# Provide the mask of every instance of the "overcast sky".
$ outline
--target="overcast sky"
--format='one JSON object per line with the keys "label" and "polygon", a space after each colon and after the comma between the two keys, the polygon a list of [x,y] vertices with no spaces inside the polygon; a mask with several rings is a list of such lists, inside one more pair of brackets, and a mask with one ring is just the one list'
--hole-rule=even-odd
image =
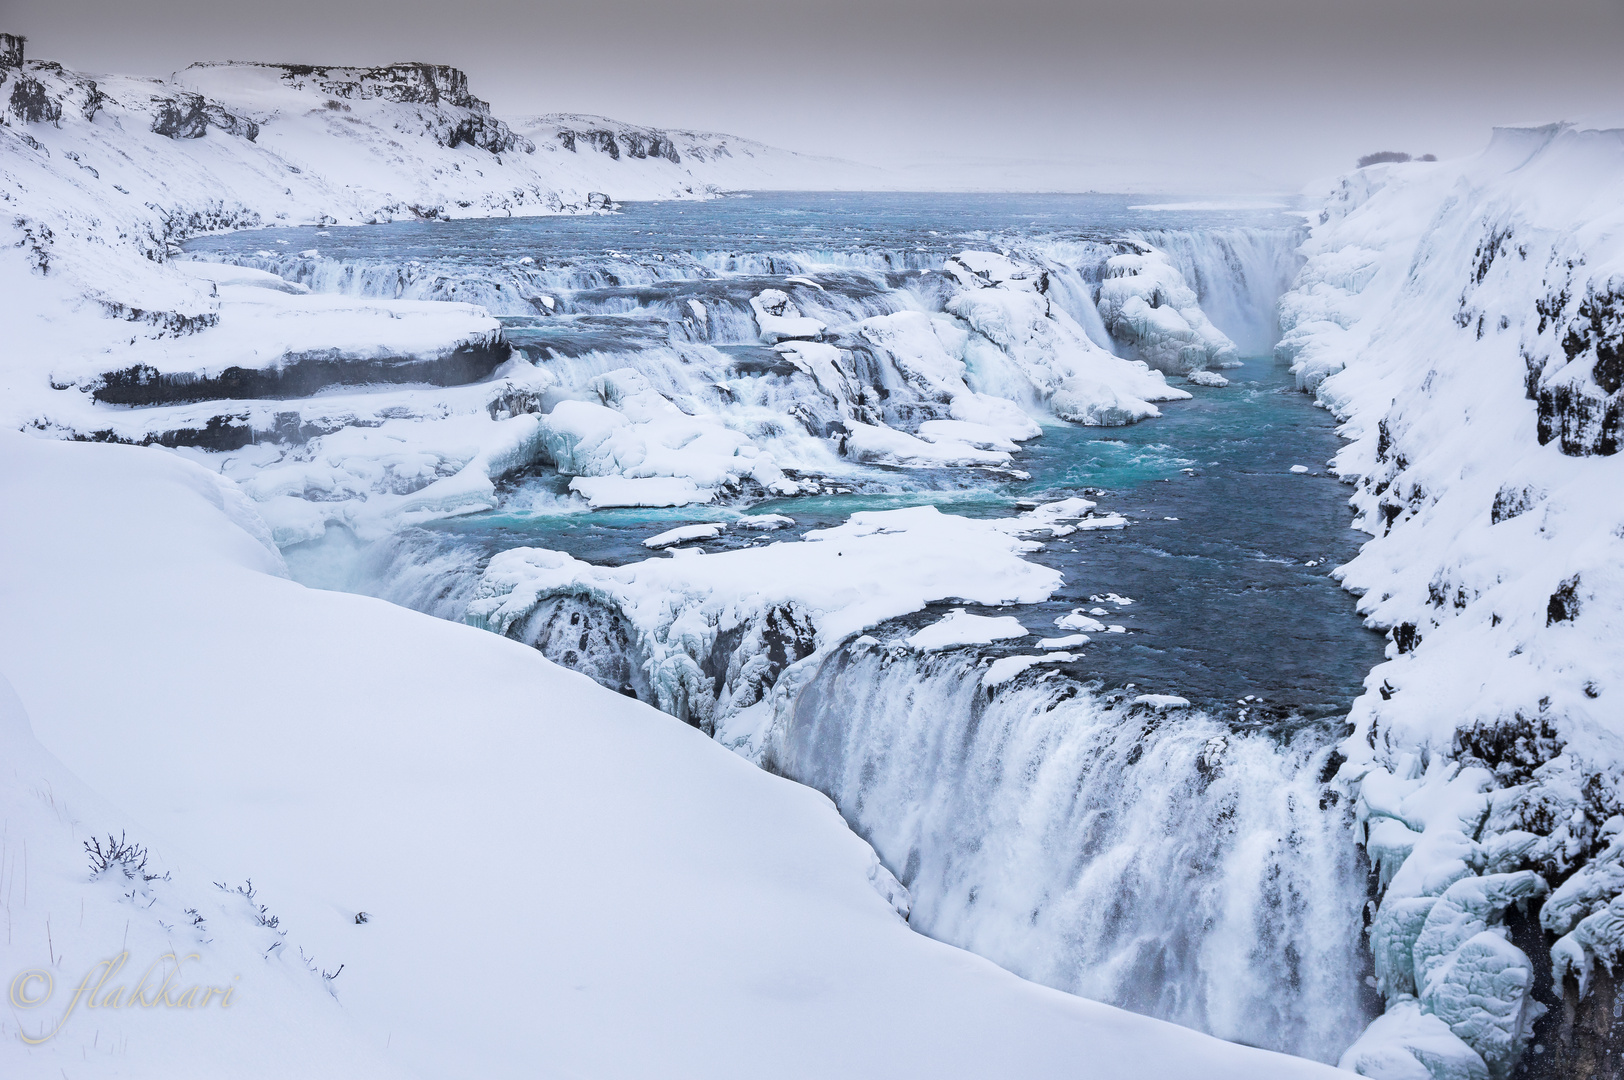
{"label": "overcast sky", "polygon": [[1564,119],[1617,123],[1624,117],[1624,0],[853,0],[602,0],[568,3],[471,0],[0,0],[0,30],[28,35],[30,55],[87,70],[161,76],[200,59],[249,59],[335,64],[421,60],[459,65],[499,115],[562,111],[601,113],[632,122],[728,131],[794,149],[906,169],[925,187],[948,183],[1027,188],[1279,191],[1344,170],[1361,154],[1382,148],[1454,156],[1481,148],[1493,124]]}

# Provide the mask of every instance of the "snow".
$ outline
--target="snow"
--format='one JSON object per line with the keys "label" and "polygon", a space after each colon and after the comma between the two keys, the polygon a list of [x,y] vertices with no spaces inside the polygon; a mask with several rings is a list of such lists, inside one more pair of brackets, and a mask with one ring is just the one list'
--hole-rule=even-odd
{"label": "snow", "polygon": [[1168,709],[1189,707],[1191,703],[1188,699],[1176,695],[1154,694],[1144,694],[1133,697],[1133,703],[1146,705],[1159,711],[1164,711]]}
{"label": "snow", "polygon": [[[861,512],[839,527],[809,531],[800,539],[713,553],[695,552],[684,558],[658,558],[616,567],[594,565],[546,548],[513,548],[493,556],[466,617],[471,624],[525,640],[534,613],[546,603],[577,597],[612,611],[629,627],[646,694],[664,710],[712,730],[722,742],[757,760],[771,754],[799,678],[811,674],[832,648],[878,623],[948,600],[993,606],[1045,600],[1060,585],[1060,574],[1021,557],[1038,546],[991,522],[958,517],[925,506],[899,510]],[[737,657],[720,683],[702,672],[719,638],[737,632]],[[793,635],[783,668],[752,655],[755,638],[765,633]],[[982,617],[963,616],[980,629]]]}
{"label": "snow", "polygon": [[764,341],[774,343],[788,339],[804,338],[815,339],[820,337],[827,328],[826,324],[818,320],[802,316],[798,308],[787,294],[780,290],[768,289],[749,300]]}
{"label": "snow", "polygon": [[981,680],[981,685],[988,688],[995,688],[1008,682],[1025,671],[1047,660],[1058,660],[1061,654],[1055,656],[1019,655],[1005,657],[992,661]]}
{"label": "snow", "polygon": [[906,639],[909,646],[924,651],[930,651],[970,644],[984,644],[1026,636],[1030,632],[1013,616],[987,617],[967,613],[960,607],[934,623],[914,633]]}
{"label": "snow", "polygon": [[677,527],[660,533],[643,541],[643,546],[653,549],[661,549],[694,540],[713,539],[726,529],[724,523],[702,523]]}
{"label": "snow", "polygon": [[689,479],[660,477],[632,478],[618,476],[578,477],[570,481],[569,490],[583,497],[593,510],[623,507],[643,507],[648,508],[671,507],[710,502],[715,498],[714,490],[697,488]]}
{"label": "snow", "polygon": [[[235,986],[231,1008],[164,1024],[144,1010],[71,1017],[54,1039],[32,1048],[8,1034],[0,1049],[8,1074],[285,1076],[321,1059],[349,1076],[534,1075],[537,1044],[554,1070],[602,1076],[892,1076],[906,1070],[1073,1075],[1080,1044],[1101,1068],[1227,1077],[1333,1075],[1321,1066],[1245,1048],[1026,983],[980,959],[912,932],[898,916],[899,888],[821,794],[764,773],[679,722],[559,669],[522,645],[363,597],[309,590],[288,581],[251,504],[213,474],[159,450],[44,441],[0,435],[0,619],[5,671],[21,704],[0,704],[10,871],[19,840],[28,840],[28,895],[11,886],[7,972],[57,963],[56,995],[127,941],[131,973],[172,944],[200,952],[199,981]],[[133,904],[125,881],[89,881],[78,842],[111,829],[140,840],[169,879],[143,883]],[[280,926],[255,925],[248,904],[210,883],[248,878]],[[700,998],[732,1021],[700,1025],[670,1003]],[[208,942],[197,945],[182,908],[206,917]],[[340,975],[329,984],[299,961],[299,950]]]}
{"label": "snow", "polygon": [[1057,617],[1054,621],[1056,626],[1062,629],[1085,631],[1091,633],[1106,632],[1106,625],[1084,613],[1080,609],[1063,616]]}
{"label": "snow", "polygon": [[784,515],[783,514],[748,514],[737,519],[732,523],[733,527],[757,531],[774,531],[795,525],[794,519]]}
{"label": "snow", "polygon": [[[1558,126],[1498,130],[1488,150],[1474,158],[1410,168],[1375,165],[1337,181],[1303,250],[1308,262],[1281,306],[1283,335],[1276,353],[1344,422],[1345,445],[1332,468],[1355,485],[1356,524],[1376,537],[1338,574],[1371,626],[1392,629],[1387,661],[1372,671],[1353,709],[1343,772],[1368,827],[1366,844],[1387,883],[1371,934],[1388,1007],[1443,1018],[1480,1062],[1462,1074],[1504,1076],[1524,1048],[1535,1004],[1527,991],[1532,962],[1497,934],[1498,913],[1463,921],[1449,897],[1514,878],[1525,902],[1537,904],[1547,879],[1568,878],[1539,916],[1558,940],[1551,957],[1558,974],[1583,981],[1593,956],[1613,942],[1605,914],[1582,936],[1573,927],[1606,910],[1621,889],[1601,827],[1617,802],[1618,717],[1607,696],[1624,674],[1617,643],[1624,593],[1619,575],[1620,461],[1589,419],[1612,407],[1603,354],[1618,319],[1611,299],[1624,268],[1624,141],[1618,133]],[[1373,1055],[1383,1034],[1405,1028],[1382,1020],[1359,1043]],[[1428,799],[1458,805],[1446,813],[1415,816]],[[1454,925],[1445,954],[1422,942]],[[1496,739],[1523,747],[1516,761],[1491,749]]]}

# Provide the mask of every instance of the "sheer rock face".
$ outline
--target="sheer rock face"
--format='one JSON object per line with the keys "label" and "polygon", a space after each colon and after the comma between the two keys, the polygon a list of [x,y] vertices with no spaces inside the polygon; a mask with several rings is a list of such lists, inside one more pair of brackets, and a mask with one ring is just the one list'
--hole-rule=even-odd
{"label": "sheer rock face", "polygon": [[9,34],[0,34],[0,69],[15,68],[21,67],[24,63],[26,38],[22,36]]}
{"label": "sheer rock face", "polygon": [[1576,282],[1577,269],[1569,260],[1560,276],[1552,275],[1550,292],[1536,304],[1540,317],[1536,334],[1523,354],[1527,369],[1527,394],[1538,406],[1538,439],[1542,445],[1554,442],[1569,456],[1614,455],[1619,449],[1621,420],[1624,416],[1624,280]]}
{"label": "sheer rock face", "polygon": [[682,159],[671,137],[665,132],[649,129],[626,128],[618,132],[606,129],[593,129],[577,130],[565,128],[557,132],[557,140],[569,152],[578,152],[578,146],[583,145],[618,161],[623,153],[629,158],[642,159],[653,157],[662,158],[674,164],[680,163]]}

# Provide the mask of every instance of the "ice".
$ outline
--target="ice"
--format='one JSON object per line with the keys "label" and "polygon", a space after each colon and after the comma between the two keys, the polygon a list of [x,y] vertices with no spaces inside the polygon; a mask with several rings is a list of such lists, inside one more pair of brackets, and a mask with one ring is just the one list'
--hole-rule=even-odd
{"label": "ice", "polygon": [[732,523],[733,527],[756,531],[774,531],[795,525],[794,519],[782,514],[753,514],[739,517]]}
{"label": "ice", "polygon": [[717,494],[713,489],[702,489],[686,478],[653,477],[649,478],[631,478],[620,476],[577,477],[570,481],[569,490],[583,497],[593,510],[621,507],[672,507],[711,502]]}
{"label": "ice", "polygon": [[970,644],[983,644],[1027,636],[1029,631],[1013,616],[988,617],[966,613],[961,607],[946,616],[909,636],[906,641],[912,648],[928,651]]}
{"label": "ice", "polygon": [[827,328],[826,324],[818,320],[802,316],[788,294],[776,289],[767,289],[749,301],[764,340],[773,343],[786,339],[804,338],[815,339],[820,337]]}
{"label": "ice", "polygon": [[1108,261],[1105,280],[1101,282],[1098,300],[1100,318],[1131,357],[1145,361],[1160,371],[1182,374],[1234,364],[1238,354],[1234,344],[1202,312],[1196,295],[1167,256],[1147,246],[1143,250],[1115,256]]}
{"label": "ice", "polygon": [[1397,1003],[1373,1023],[1343,1055],[1339,1067],[1376,1080],[1489,1080],[1489,1072],[1482,1058],[1451,1031],[1447,1024],[1434,1015],[1422,1012],[1418,1003],[1411,998]]}
{"label": "ice", "polygon": [[[861,512],[839,527],[809,531],[802,539],[680,558],[659,558],[617,567],[597,566],[556,551],[516,547],[493,556],[466,617],[470,623],[525,641],[539,633],[538,612],[566,597],[585,597],[628,627],[637,668],[632,688],[663,710],[703,726],[721,740],[758,759],[772,754],[800,672],[809,676],[831,648],[879,623],[948,599],[987,605],[1036,602],[1048,597],[1060,583],[1059,573],[1021,558],[1036,547],[989,522],[948,515],[926,506],[900,510]],[[725,642],[720,681],[714,676],[717,642]],[[776,661],[766,655],[766,640],[775,640]],[[996,619],[999,628],[1013,629],[1014,620]]]}
{"label": "ice", "polygon": [[1156,694],[1142,694],[1133,698],[1134,704],[1146,705],[1158,711],[1164,711],[1168,709],[1189,707],[1191,703],[1188,699],[1176,695]]}
{"label": "ice", "polygon": [[1105,624],[1079,610],[1075,610],[1069,614],[1058,617],[1054,620],[1056,626],[1062,629],[1085,631],[1091,633],[1098,633],[1107,631]]}
{"label": "ice", "polygon": [[702,523],[673,528],[643,540],[643,546],[653,549],[661,549],[694,540],[713,539],[725,529],[725,523]]}

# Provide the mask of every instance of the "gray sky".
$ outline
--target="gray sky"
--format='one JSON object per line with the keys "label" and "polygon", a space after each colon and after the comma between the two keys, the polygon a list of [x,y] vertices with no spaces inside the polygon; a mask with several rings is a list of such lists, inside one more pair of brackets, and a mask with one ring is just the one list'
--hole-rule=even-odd
{"label": "gray sky", "polygon": [[942,184],[1181,191],[1294,190],[1313,178],[1345,170],[1359,154],[1385,148],[1452,156],[1480,149],[1493,124],[1561,119],[1616,123],[1624,119],[1624,0],[734,0],[551,2],[475,0],[0,0],[0,30],[29,35],[31,55],[90,70],[161,76],[202,58],[364,64],[406,59],[457,64],[500,115],[556,111],[596,112],[639,123],[728,131],[794,149],[907,168],[923,188]]}

